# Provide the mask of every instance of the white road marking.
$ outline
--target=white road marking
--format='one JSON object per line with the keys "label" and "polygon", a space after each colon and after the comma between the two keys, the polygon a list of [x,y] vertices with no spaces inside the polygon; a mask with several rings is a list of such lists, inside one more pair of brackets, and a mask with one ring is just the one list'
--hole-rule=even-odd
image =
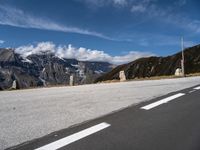
{"label": "white road marking", "polygon": [[196,91],[197,90],[193,90],[189,91],[189,93],[192,93]]}
{"label": "white road marking", "polygon": [[179,93],[179,94],[174,95],[166,98],[158,101],[150,104],[143,107],[140,108],[142,109],[149,110],[160,105],[168,102],[172,100],[182,96],[186,94],[182,93]]}
{"label": "white road marking", "polygon": [[194,89],[196,90],[200,90],[200,85],[199,87],[195,87]]}
{"label": "white road marking", "polygon": [[101,123],[92,127],[86,129],[79,132],[66,137],[59,140],[46,145],[36,149],[34,150],[56,150],[60,148],[70,144],[81,139],[86,137],[97,132],[109,127],[110,126],[112,125],[109,124],[104,122],[102,123]]}

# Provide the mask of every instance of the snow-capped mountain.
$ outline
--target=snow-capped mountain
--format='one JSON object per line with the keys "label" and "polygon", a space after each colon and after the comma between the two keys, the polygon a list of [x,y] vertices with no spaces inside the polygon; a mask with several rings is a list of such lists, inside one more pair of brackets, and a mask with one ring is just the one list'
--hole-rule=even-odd
{"label": "snow-capped mountain", "polygon": [[13,50],[11,49],[0,49],[0,88],[1,90],[10,88],[12,85],[14,80],[16,80],[18,88],[25,88],[41,86],[62,85],[69,85],[69,78],[72,74],[74,77],[75,84],[86,84],[91,83],[98,77],[112,69],[112,64],[105,62],[89,62],[79,61],[75,59],[69,59],[61,58],[56,56],[52,53],[48,53],[32,54],[24,58]]}

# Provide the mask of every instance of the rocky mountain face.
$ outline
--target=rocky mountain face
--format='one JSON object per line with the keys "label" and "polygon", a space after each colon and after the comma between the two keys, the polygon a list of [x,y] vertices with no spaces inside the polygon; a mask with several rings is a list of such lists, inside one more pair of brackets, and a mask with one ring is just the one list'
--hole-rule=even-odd
{"label": "rocky mountain face", "polygon": [[112,65],[106,62],[89,62],[79,61],[75,59],[65,59],[57,57],[53,53],[32,54],[25,58],[22,57],[13,50],[11,49],[0,49],[0,90],[9,89],[12,85],[16,79],[17,88],[25,88],[41,86],[62,85],[68,85],[70,76],[73,75],[75,84],[85,84],[92,83],[98,77],[112,69]]}
{"label": "rocky mountain face", "polygon": [[[181,68],[181,62],[182,56],[181,52],[171,56],[165,57],[157,57],[141,58],[127,64],[121,65],[115,68],[111,71],[105,74],[98,78],[95,82],[97,82],[109,80],[119,79],[119,72],[124,69],[127,80],[128,79],[141,78],[157,76],[171,75],[175,75],[174,74],[177,68]],[[184,53],[185,55],[185,70],[186,74],[200,72],[200,45],[198,45],[193,47],[185,49]]]}

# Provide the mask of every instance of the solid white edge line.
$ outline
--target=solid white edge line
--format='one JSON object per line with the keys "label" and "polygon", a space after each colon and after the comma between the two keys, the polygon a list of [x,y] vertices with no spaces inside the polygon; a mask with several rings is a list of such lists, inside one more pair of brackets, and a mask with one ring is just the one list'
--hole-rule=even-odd
{"label": "solid white edge line", "polygon": [[105,122],[104,122],[102,123],[101,123],[97,125],[91,127],[83,130],[79,132],[78,132],[66,137],[51,143],[43,146],[39,148],[35,149],[36,150],[55,150],[65,146],[79,140],[88,136],[104,129],[110,127],[108,126],[112,126],[111,125]]}
{"label": "solid white edge line", "polygon": [[197,90],[200,90],[200,86],[196,87],[193,89]]}
{"label": "solid white edge line", "polygon": [[176,94],[172,96],[165,98],[156,102],[150,104],[143,107],[140,108],[142,109],[149,110],[160,105],[168,102],[172,100],[182,96],[186,94],[183,93],[180,93]]}

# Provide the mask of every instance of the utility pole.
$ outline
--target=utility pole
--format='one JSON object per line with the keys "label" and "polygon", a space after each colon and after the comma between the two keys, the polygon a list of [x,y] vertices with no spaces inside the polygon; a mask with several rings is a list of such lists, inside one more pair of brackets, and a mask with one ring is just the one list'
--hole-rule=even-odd
{"label": "utility pole", "polygon": [[181,66],[182,72],[182,76],[185,77],[185,68],[184,64],[185,60],[184,55],[184,41],[183,37],[181,37],[181,41],[182,55]]}

